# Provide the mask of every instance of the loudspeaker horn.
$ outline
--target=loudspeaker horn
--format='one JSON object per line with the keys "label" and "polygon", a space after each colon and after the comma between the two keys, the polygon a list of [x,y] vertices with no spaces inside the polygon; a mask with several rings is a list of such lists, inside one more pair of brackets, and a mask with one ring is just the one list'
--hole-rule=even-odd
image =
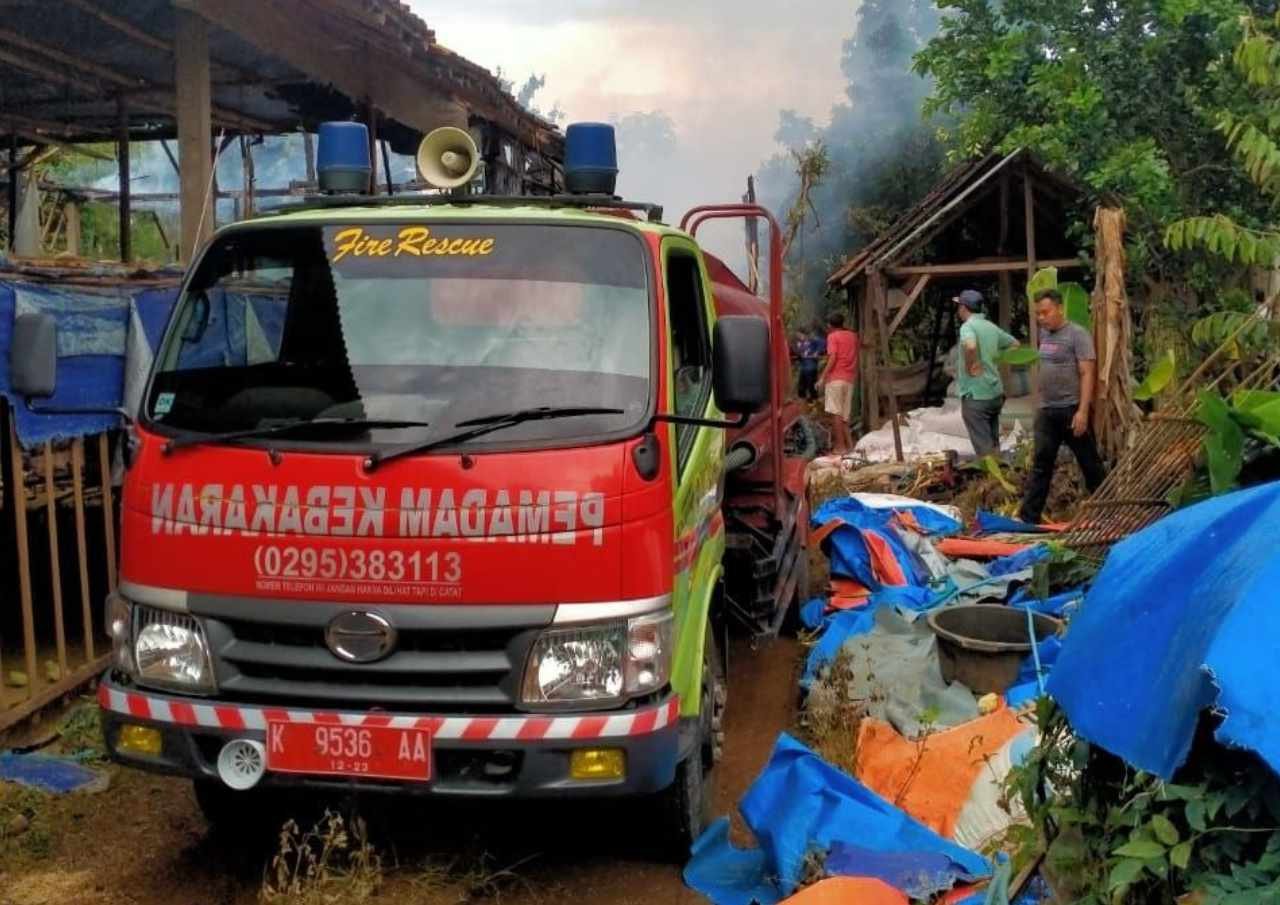
{"label": "loudspeaker horn", "polygon": [[463,185],[470,181],[478,168],[480,158],[478,146],[466,130],[451,126],[445,126],[433,130],[424,137],[417,151],[416,162],[418,171],[422,179],[437,188],[450,189]]}

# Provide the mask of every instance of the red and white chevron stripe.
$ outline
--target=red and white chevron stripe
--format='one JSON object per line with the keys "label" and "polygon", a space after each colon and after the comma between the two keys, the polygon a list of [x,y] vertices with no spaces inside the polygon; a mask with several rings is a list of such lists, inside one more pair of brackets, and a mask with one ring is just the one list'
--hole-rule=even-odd
{"label": "red and white chevron stripe", "polygon": [[199,702],[113,688],[104,683],[99,685],[98,700],[104,710],[144,720],[185,726],[228,730],[266,731],[267,722],[281,722],[427,729],[436,740],[486,741],[497,740],[525,741],[602,739],[648,735],[677,722],[679,715],[678,695],[657,707],[611,715],[489,717],[404,715],[381,712],[302,711]]}

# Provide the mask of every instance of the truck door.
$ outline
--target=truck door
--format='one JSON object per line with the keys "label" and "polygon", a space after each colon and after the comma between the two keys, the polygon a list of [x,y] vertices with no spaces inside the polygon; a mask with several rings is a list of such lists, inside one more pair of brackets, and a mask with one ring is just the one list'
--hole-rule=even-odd
{"label": "truck door", "polygon": [[[724,542],[723,522],[719,508],[724,452],[724,430],[705,426],[672,424],[671,464],[675,482],[674,517],[676,539],[674,597],[677,639],[672,683],[682,699],[682,717],[698,714],[703,651],[707,622],[714,589],[719,579]],[[664,241],[662,256],[668,327],[668,410],[678,415],[708,418],[721,417],[712,400],[711,327],[714,315],[710,285],[697,246],[687,240],[671,238]]]}

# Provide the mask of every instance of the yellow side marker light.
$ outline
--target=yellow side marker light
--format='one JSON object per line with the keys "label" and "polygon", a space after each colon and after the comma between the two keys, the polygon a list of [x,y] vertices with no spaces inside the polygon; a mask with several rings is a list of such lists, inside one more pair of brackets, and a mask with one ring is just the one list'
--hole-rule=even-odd
{"label": "yellow side marker light", "polygon": [[154,728],[137,725],[126,725],[121,728],[118,736],[117,747],[122,751],[127,753],[157,756],[161,754],[162,748],[162,735],[160,731]]}
{"label": "yellow side marker light", "polygon": [[570,775],[575,780],[612,780],[626,778],[626,757],[624,749],[610,748],[588,748],[571,751]]}

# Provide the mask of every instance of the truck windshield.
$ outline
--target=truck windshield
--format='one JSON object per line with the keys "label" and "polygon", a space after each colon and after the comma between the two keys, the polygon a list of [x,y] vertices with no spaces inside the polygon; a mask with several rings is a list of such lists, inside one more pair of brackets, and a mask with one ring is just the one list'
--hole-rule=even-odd
{"label": "truck windshield", "polygon": [[[153,424],[176,434],[237,432],[237,442],[253,443],[253,431],[300,419],[362,419],[407,423],[323,437],[323,442],[402,445],[448,435],[462,422],[526,408],[561,406],[585,409],[579,416],[524,420],[492,434],[492,442],[542,444],[627,431],[642,423],[650,408],[651,305],[643,243],[630,232],[605,226],[452,223],[268,226],[229,233],[211,247],[187,286],[160,352],[144,412]],[[320,438],[301,431],[288,443],[317,443]]]}

